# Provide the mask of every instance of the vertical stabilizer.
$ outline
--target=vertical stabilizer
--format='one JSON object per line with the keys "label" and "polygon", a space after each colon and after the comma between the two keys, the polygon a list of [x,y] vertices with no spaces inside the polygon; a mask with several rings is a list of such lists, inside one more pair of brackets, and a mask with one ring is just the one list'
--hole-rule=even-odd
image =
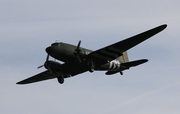
{"label": "vertical stabilizer", "polygon": [[121,62],[119,63],[124,63],[129,62],[128,55],[127,51],[125,51],[122,56],[118,57],[117,60]]}

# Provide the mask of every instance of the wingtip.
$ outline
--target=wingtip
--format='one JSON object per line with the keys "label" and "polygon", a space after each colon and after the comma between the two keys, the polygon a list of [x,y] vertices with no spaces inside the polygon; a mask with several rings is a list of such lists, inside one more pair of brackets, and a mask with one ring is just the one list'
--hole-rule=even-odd
{"label": "wingtip", "polygon": [[15,83],[18,85],[23,84],[20,82]]}
{"label": "wingtip", "polygon": [[149,60],[148,59],[144,59],[144,63],[148,62]]}
{"label": "wingtip", "polygon": [[154,35],[164,30],[167,26],[167,24],[163,24],[150,30],[148,31],[153,31],[154,32],[153,36]]}
{"label": "wingtip", "polygon": [[28,84],[23,81],[25,80],[21,81],[20,81],[16,83],[17,85]]}
{"label": "wingtip", "polygon": [[167,26],[167,24],[164,24],[159,27],[162,27],[164,30]]}

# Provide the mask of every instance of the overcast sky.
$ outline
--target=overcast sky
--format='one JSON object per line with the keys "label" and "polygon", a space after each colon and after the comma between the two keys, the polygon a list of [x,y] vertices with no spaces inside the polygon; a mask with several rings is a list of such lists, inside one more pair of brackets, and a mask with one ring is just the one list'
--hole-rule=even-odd
{"label": "overcast sky", "polygon": [[[0,66],[0,110],[2,114],[81,114],[160,114],[180,114],[180,52],[180,32],[179,34],[180,26],[180,0],[158,0],[154,1],[150,0],[138,0],[134,1],[126,0],[92,0],[88,1],[82,0],[22,0],[0,0]],[[65,84],[61,85],[55,79],[27,85],[16,85],[16,82],[46,70],[44,68],[36,69],[45,62],[46,56],[45,48],[55,41],[70,43],[76,45],[81,40],[81,46],[93,50],[95,50],[135,35],[160,25],[167,24],[168,26],[165,30],[156,35],[139,45],[129,50],[128,52],[130,60],[144,59],[149,59],[149,62],[124,72],[122,77],[119,73],[111,76],[106,76],[104,72],[97,72],[91,73],[87,72],[65,80]]]}

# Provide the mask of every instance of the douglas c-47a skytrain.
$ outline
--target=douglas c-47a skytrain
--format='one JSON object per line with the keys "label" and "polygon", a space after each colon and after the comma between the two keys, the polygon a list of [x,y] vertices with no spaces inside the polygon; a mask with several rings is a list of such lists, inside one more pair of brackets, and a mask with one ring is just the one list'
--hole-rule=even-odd
{"label": "douglas c-47a skytrain", "polygon": [[[162,25],[142,33],[116,43],[94,51],[80,47],[81,42],[80,40],[77,46],[70,44],[59,42],[54,43],[50,46],[46,48],[47,56],[46,60],[44,64],[44,65],[37,67],[40,68],[44,66],[47,70],[36,75],[21,81],[16,84],[27,84],[45,80],[50,79],[57,78],[58,82],[62,85],[64,83],[64,79],[67,78],[75,76],[81,73],[83,73],[87,71],[91,72],[96,71],[106,71],[105,75],[111,75],[117,73],[121,73],[119,74],[123,75],[123,71],[135,66],[142,64],[148,61],[147,59],[143,59],[134,61],[129,61],[127,53],[127,49],[128,50],[149,38],[165,29],[168,26],[164,24],[165,25]],[[62,64],[56,61],[49,60],[49,56],[50,56],[65,63]]]}

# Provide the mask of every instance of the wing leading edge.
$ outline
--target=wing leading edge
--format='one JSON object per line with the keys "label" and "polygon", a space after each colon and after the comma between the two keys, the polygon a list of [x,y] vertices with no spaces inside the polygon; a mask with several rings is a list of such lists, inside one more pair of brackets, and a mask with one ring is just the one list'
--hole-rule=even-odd
{"label": "wing leading edge", "polygon": [[17,84],[25,84],[37,82],[45,80],[52,79],[58,77],[54,74],[53,74],[47,70],[43,72],[31,77],[16,83]]}
{"label": "wing leading edge", "polygon": [[126,51],[135,46],[151,37],[165,29],[168,26],[166,24],[159,26],[144,32],[129,38],[116,43],[100,49],[92,52],[88,55],[94,60],[100,63],[100,64],[104,64],[108,61],[114,60],[115,59],[122,55],[122,53]]}
{"label": "wing leading edge", "polygon": [[[60,74],[53,72],[51,72],[47,70],[45,71],[40,73],[29,78],[28,78],[16,83],[17,84],[27,84],[37,82],[46,80],[51,79],[58,78],[56,77]],[[64,78],[66,78],[70,77],[70,75],[64,75]]]}

